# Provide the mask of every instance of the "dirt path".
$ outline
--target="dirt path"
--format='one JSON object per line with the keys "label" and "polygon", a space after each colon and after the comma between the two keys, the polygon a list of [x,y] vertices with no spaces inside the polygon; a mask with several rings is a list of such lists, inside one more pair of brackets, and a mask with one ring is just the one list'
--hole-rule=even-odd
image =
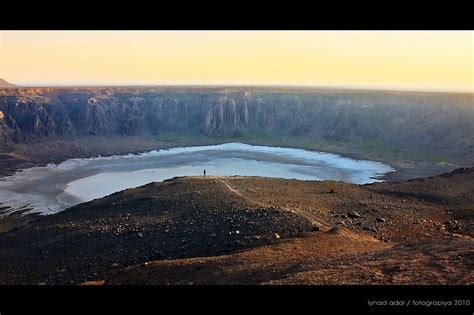
{"label": "dirt path", "polygon": [[[302,209],[292,209],[285,207],[279,207],[279,209],[299,215],[307,219],[313,226],[317,227],[322,231],[326,232],[334,228],[335,226],[330,224],[317,216],[313,213]],[[256,204],[263,207],[270,207],[271,205],[263,203],[259,201],[250,198],[244,195],[238,190],[231,186],[231,185],[228,181],[224,179],[220,179],[220,182],[230,191],[240,197],[246,200],[251,203]]]}

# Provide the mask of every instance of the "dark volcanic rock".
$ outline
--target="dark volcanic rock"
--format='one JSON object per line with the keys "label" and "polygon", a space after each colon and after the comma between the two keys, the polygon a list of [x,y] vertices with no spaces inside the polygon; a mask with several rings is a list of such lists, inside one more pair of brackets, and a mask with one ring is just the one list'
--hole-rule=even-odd
{"label": "dark volcanic rock", "polygon": [[[457,271],[469,271],[472,264],[472,205],[474,201],[474,168],[467,171],[426,179],[395,183],[388,182],[365,185],[340,184],[337,194],[328,194],[325,182],[253,177],[220,177],[178,178],[127,190],[71,208],[57,214],[39,218],[20,228],[1,234],[0,241],[0,284],[59,284],[82,283],[88,280],[103,280],[132,266],[142,265],[147,262],[194,257],[199,261],[206,256],[214,257],[243,250],[268,245],[262,254],[272,253],[290,260],[287,270],[292,270],[302,262],[295,259],[291,251],[301,252],[304,239],[309,238],[307,252],[316,256],[302,261],[313,261],[319,271],[319,264],[314,260],[325,256],[320,252],[321,246],[334,253],[334,234],[349,242],[343,251],[337,250],[338,255],[358,247],[364,252],[359,258],[365,262],[358,267],[367,267],[367,246],[385,247],[384,243],[413,244],[425,240],[436,242],[437,238],[449,238],[455,262],[466,261],[466,267],[457,267]],[[379,212],[365,211],[362,218],[341,220],[339,214],[345,214],[350,209],[355,209],[368,200],[366,207],[378,206]],[[470,243],[463,254],[453,245],[456,240]],[[274,268],[274,263],[259,265],[260,253],[252,264],[256,268]],[[335,257],[338,266],[347,270],[347,258]],[[235,273],[235,279],[247,279],[249,272]],[[386,224],[377,224],[376,218],[386,218]],[[398,255],[389,255],[390,259],[398,263]],[[280,245],[292,243],[291,247],[282,250]],[[437,251],[422,250],[429,256]],[[320,230],[314,228],[314,221],[321,225]],[[405,253],[414,257],[411,249]],[[438,279],[428,272],[429,278]],[[379,273],[380,265],[373,270]],[[378,196],[369,199],[368,195]]]}
{"label": "dark volcanic rock", "polygon": [[[232,192],[220,181],[209,186],[212,180],[183,178],[170,180],[162,183],[153,183],[134,189],[129,189],[101,199],[78,205],[57,214],[40,218],[26,228],[6,232],[0,239],[0,256],[2,260],[0,284],[36,284],[40,282],[55,284],[81,283],[87,280],[104,278],[119,267],[125,267],[151,260],[219,255],[247,248],[271,243],[305,231],[311,231],[313,225],[303,217],[271,207],[256,207]],[[67,272],[58,272],[58,270],[70,270]]]}

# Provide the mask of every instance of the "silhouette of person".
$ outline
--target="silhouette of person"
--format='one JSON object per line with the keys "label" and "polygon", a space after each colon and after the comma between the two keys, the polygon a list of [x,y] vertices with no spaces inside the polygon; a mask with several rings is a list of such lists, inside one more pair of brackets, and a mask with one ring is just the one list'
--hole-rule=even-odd
{"label": "silhouette of person", "polygon": [[203,174],[204,178],[206,175],[206,170],[204,169]]}

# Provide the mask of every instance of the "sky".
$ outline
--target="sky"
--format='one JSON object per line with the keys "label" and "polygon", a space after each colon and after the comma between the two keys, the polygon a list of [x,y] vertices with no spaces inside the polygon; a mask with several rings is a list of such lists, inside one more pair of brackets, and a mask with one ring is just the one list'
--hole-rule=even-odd
{"label": "sky", "polygon": [[209,85],[296,85],[432,91],[451,91],[474,92],[474,32],[470,31],[139,31],[0,31],[0,77],[12,83],[22,85],[134,85],[200,84]]}

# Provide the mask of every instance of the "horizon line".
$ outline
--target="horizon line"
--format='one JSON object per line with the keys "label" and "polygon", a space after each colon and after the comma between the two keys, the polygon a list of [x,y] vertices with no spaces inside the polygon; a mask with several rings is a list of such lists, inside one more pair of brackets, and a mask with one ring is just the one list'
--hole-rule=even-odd
{"label": "horizon line", "polygon": [[226,83],[222,84],[200,83],[169,83],[159,84],[127,83],[101,84],[97,83],[79,84],[38,83],[15,84],[5,80],[7,82],[15,86],[2,88],[64,88],[113,87],[224,87],[261,87],[300,88],[331,89],[358,90],[378,91],[397,92],[409,92],[432,93],[444,93],[467,94],[474,94],[474,87],[472,90],[435,88],[431,89],[421,89],[390,86],[351,85],[329,85],[307,84],[256,84],[250,83],[246,84],[240,83],[236,84]]}

